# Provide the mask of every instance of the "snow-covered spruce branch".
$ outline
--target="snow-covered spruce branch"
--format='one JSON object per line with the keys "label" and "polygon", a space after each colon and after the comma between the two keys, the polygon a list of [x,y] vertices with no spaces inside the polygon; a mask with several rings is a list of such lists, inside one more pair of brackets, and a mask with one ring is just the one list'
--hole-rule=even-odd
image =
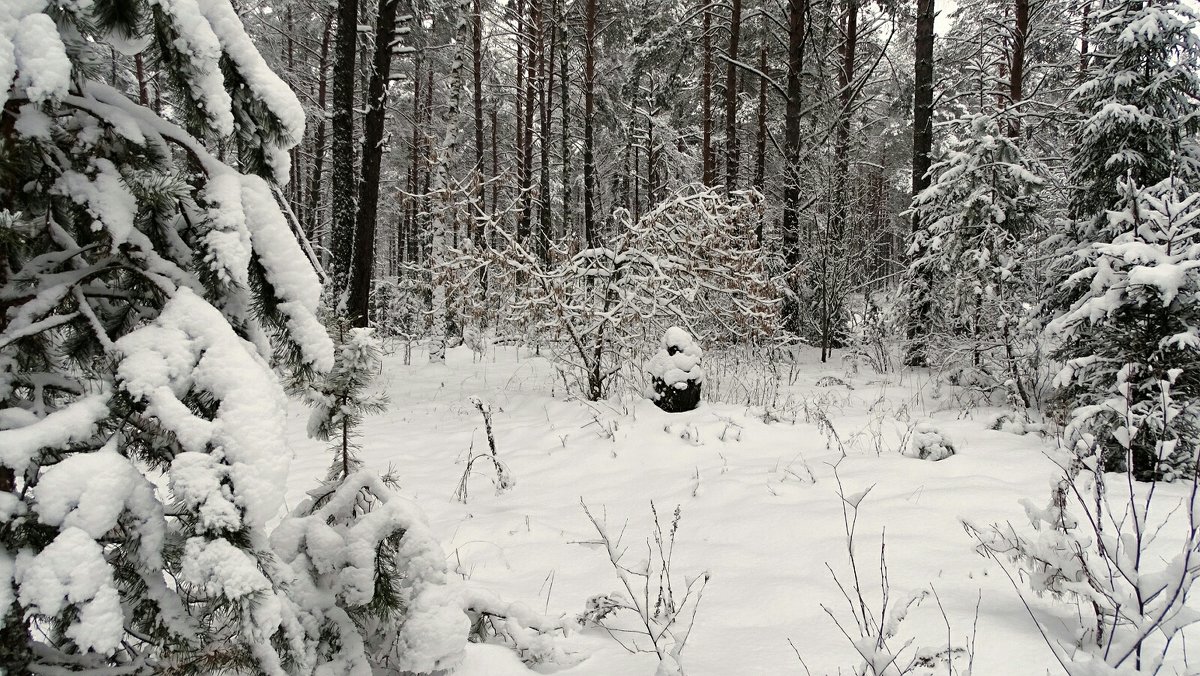
{"label": "snow-covered spruce branch", "polygon": [[[632,567],[622,562],[626,552],[621,542],[624,531],[614,540],[609,533],[606,521],[598,519],[581,499],[581,506],[596,530],[623,589],[589,599],[587,609],[580,617],[581,622],[605,628],[614,639],[630,652],[653,652],[660,661],[656,676],[684,676],[682,654],[694,625],[697,611],[710,575],[706,571],[697,576],[685,577],[682,597],[676,598],[675,582],[672,577],[673,550],[681,512],[679,508],[675,509],[669,529],[665,531],[652,502],[651,507],[654,518],[653,539],[646,539],[646,559]],[[616,626],[611,616],[622,611],[636,615],[638,624],[632,629]],[[649,639],[650,647],[638,646],[639,639]],[[628,636],[628,644],[617,635]]]}

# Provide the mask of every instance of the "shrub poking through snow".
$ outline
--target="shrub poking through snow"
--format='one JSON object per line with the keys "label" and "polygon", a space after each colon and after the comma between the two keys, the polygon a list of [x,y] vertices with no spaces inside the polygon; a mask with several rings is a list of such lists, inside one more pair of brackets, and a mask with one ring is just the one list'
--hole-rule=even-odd
{"label": "shrub poking through snow", "polygon": [[[655,676],[685,676],[681,655],[693,627],[697,610],[710,575],[707,571],[680,581],[674,578],[672,572],[673,550],[682,510],[677,506],[668,529],[665,530],[652,501],[651,508],[654,518],[654,534],[646,542],[648,558],[636,564],[623,563],[624,549],[620,535],[613,541],[604,521],[597,519],[584,503],[582,508],[596,530],[622,587],[614,592],[589,599],[585,611],[579,618],[580,623],[603,627],[620,642],[619,636],[638,635],[649,640],[651,648],[640,646],[634,640],[632,649],[621,641],[621,645],[634,652],[654,652],[660,661]],[[631,613],[637,616],[636,624],[617,627],[622,617]]]}
{"label": "shrub poking through snow", "polygon": [[670,413],[695,410],[699,403],[704,374],[701,364],[702,351],[687,331],[678,327],[670,327],[662,337],[662,349],[646,363],[646,371],[651,379],[651,390],[648,395],[660,409]]}
{"label": "shrub poking through snow", "polygon": [[923,460],[940,461],[952,456],[956,453],[955,445],[938,429],[932,423],[924,422],[919,424],[914,428],[906,455]]}
{"label": "shrub poking through snow", "polygon": [[470,401],[483,417],[488,445],[488,451],[478,453],[470,452],[466,465],[454,497],[464,503],[468,501],[468,482],[475,462],[482,459],[490,460],[496,475],[494,482],[498,494],[513,487],[515,483],[507,468],[499,459],[496,446],[492,420],[493,411],[490,403],[484,401],[478,397],[472,396]]}

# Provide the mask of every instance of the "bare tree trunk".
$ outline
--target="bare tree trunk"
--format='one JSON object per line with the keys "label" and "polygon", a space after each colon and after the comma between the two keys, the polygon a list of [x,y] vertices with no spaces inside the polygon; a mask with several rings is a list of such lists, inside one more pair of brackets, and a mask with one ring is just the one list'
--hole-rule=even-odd
{"label": "bare tree trunk", "polygon": [[[759,78],[755,170],[753,184],[754,188],[761,193],[764,187],[765,173],[765,161],[767,130],[767,88],[768,62],[768,48],[765,41],[760,50],[760,58],[759,69],[763,76]],[[756,226],[756,242],[759,247],[763,247],[763,235],[764,217],[759,216]]]}
{"label": "bare tree trunk", "polygon": [[[472,39],[473,85],[475,160],[474,166],[478,186],[477,199],[482,202],[484,198],[482,177],[484,169],[484,125],[482,79],[483,56],[482,47],[482,0],[473,0],[472,17]],[[476,245],[481,244],[480,235],[474,227],[468,235]]]}
{"label": "bare tree trunk", "polygon": [[594,101],[596,36],[598,16],[598,0],[585,0],[584,37],[584,247],[593,249],[597,244],[594,217],[595,183],[594,138]]}
{"label": "bare tree trunk", "polygon": [[[433,191],[436,199],[441,201],[433,220],[431,248],[431,256],[435,266],[444,261],[448,252],[446,244],[448,219],[455,208],[455,198],[450,173],[453,168],[462,139],[461,118],[463,91],[464,87],[462,73],[467,55],[465,46],[468,38],[469,10],[470,0],[460,0],[456,20],[454,52],[449,79],[450,94],[446,114],[445,131],[436,156],[433,171]],[[445,282],[435,281],[432,290],[432,314],[434,335],[430,351],[430,362],[444,362],[445,356],[448,313]]]}
{"label": "bare tree trunk", "polygon": [[[516,105],[514,147],[516,151],[516,185],[519,201],[523,203],[524,199],[523,194],[528,185],[523,173],[525,164],[524,157],[526,150],[524,143],[525,71],[525,0],[516,0],[515,7],[514,26],[516,49],[516,86],[515,95]],[[527,223],[522,214],[518,214],[516,233],[518,240],[523,240],[528,236]]]}
{"label": "bare tree trunk", "polygon": [[537,92],[537,79],[540,73],[538,49],[542,42],[539,34],[543,0],[528,0],[530,13],[527,30],[523,33],[527,41],[526,57],[525,96],[522,143],[522,185],[523,197],[521,201],[520,224],[519,230],[527,237],[532,236],[533,136],[535,99]]}
{"label": "bare tree trunk", "polygon": [[[548,262],[553,227],[551,205],[550,157],[552,101],[555,71],[555,25],[543,11],[539,17],[539,53],[541,57],[538,94],[539,106],[539,143],[540,157],[538,201],[538,232],[537,236],[539,251],[544,261]],[[557,0],[551,3],[550,17],[555,15],[557,8]],[[546,43],[546,25],[550,26],[548,57]]]}
{"label": "bare tree trunk", "polygon": [[564,237],[571,237],[574,231],[571,215],[571,175],[569,110],[570,106],[569,91],[568,49],[566,11],[565,0],[560,0],[559,29],[558,34],[561,40],[559,61],[560,73],[561,143],[562,167],[562,233]]}
{"label": "bare tree trunk", "polygon": [[367,92],[367,110],[364,121],[361,179],[358,192],[358,207],[355,228],[353,270],[350,279],[350,293],[347,311],[353,326],[364,327],[368,326],[369,302],[374,271],[380,174],[385,128],[387,85],[390,74],[393,43],[397,33],[396,16],[399,0],[380,0],[376,24],[372,66]]}
{"label": "bare tree trunk", "polygon": [[356,43],[358,20],[358,0],[338,0],[333,81],[331,126],[332,130],[332,176],[331,205],[332,217],[331,248],[332,288],[336,298],[345,291],[352,264],[355,220],[354,109]]}
{"label": "bare tree trunk", "polygon": [[801,77],[803,71],[806,25],[807,0],[788,0],[788,63],[787,74],[784,148],[786,159],[783,196],[782,231],[784,260],[787,272],[785,277],[789,292],[783,306],[783,325],[786,331],[794,336],[799,336],[801,329],[797,276],[800,259],[800,199],[798,170],[800,157]]}
{"label": "bare tree trunk", "polygon": [[712,99],[711,92],[713,79],[712,74],[713,67],[711,29],[711,10],[708,5],[709,0],[702,0],[705,4],[703,12],[702,36],[703,68],[701,92],[702,103],[702,180],[704,185],[711,187],[715,181],[715,172],[712,143]]}
{"label": "bare tree trunk", "polygon": [[306,213],[308,234],[310,238],[315,236],[320,223],[319,206],[323,176],[327,124],[326,119],[326,103],[328,87],[328,55],[332,31],[334,13],[330,12],[326,19],[322,37],[322,41],[318,66],[318,76],[317,95],[318,117],[314,134],[312,168],[311,178],[309,182]]}
{"label": "bare tree trunk", "polygon": [[741,0],[731,0],[730,33],[727,55],[728,59],[725,82],[726,182],[726,192],[736,190],[739,170],[739,156],[737,116],[739,99],[739,71],[735,62],[739,57],[739,47],[742,6]]}
{"label": "bare tree trunk", "polygon": [[[915,42],[915,79],[913,123],[912,190],[914,198],[930,185],[929,171],[933,144],[934,28],[935,0],[918,0],[917,11],[917,28]],[[921,366],[927,364],[926,343],[931,305],[929,279],[923,276],[916,285],[907,330],[909,345],[905,359],[909,366]],[[915,210],[912,216],[912,230],[915,236],[923,228],[918,214]]]}
{"label": "bare tree trunk", "polygon": [[[1025,56],[1026,44],[1029,30],[1030,10],[1029,0],[1014,0],[1015,6],[1014,29],[1012,35],[1012,44],[1010,68],[1010,106],[1017,107],[1023,99]],[[1021,133],[1021,111],[1017,110],[1009,119],[1009,136],[1019,140]]]}
{"label": "bare tree trunk", "polygon": [[498,109],[494,104],[490,110],[491,132],[491,158],[492,162],[491,173],[492,182],[491,201],[491,209],[494,213],[498,206],[499,181],[495,179],[499,176],[498,129],[497,119],[498,115]]}
{"label": "bare tree trunk", "polygon": [[1090,10],[1092,4],[1090,0],[1086,0],[1083,5],[1082,10],[1082,16],[1080,34],[1080,52],[1079,81],[1082,82],[1086,77],[1089,66],[1089,54]]}

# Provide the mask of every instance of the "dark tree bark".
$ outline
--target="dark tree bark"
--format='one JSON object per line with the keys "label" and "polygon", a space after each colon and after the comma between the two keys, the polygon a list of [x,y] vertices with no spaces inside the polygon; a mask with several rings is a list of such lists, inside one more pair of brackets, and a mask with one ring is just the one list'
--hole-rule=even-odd
{"label": "dark tree bark", "polygon": [[[478,188],[476,199],[482,202],[484,198],[482,177],[484,169],[484,124],[482,78],[483,61],[482,40],[482,0],[473,0],[472,13],[472,42],[473,80],[474,145],[475,157],[474,166]],[[480,244],[479,233],[473,228],[469,236],[475,244]]]}
{"label": "dark tree bark", "polygon": [[584,192],[584,237],[585,247],[592,248],[597,245],[594,217],[595,183],[594,138],[594,101],[596,36],[598,16],[598,0],[585,0],[584,33]]}
{"label": "dark tree bark", "polygon": [[741,0],[731,0],[730,33],[727,54],[728,58],[725,82],[726,186],[727,193],[737,188],[739,168],[739,155],[737,118],[739,98],[739,70],[735,62],[739,57],[739,47],[742,7]]}
{"label": "dark tree bark", "polygon": [[[767,133],[767,97],[768,55],[768,48],[764,42],[760,50],[759,70],[764,76],[759,78],[756,144],[755,171],[753,181],[753,187],[761,193],[764,187],[765,173],[765,160]],[[763,244],[763,218],[759,217],[756,226],[756,241],[760,248]]]}
{"label": "dark tree bark", "polygon": [[[1026,44],[1029,30],[1030,10],[1029,0],[1014,0],[1014,29],[1012,35],[1012,44],[1009,68],[1010,76],[1010,86],[1009,97],[1011,106],[1018,106],[1023,99]],[[1010,117],[1008,130],[1011,137],[1019,139],[1021,134],[1021,115],[1019,109]]]}
{"label": "dark tree bark", "polygon": [[565,1],[560,1],[559,6],[560,10],[559,19],[560,53],[559,60],[560,76],[559,80],[560,94],[562,174],[562,232],[564,237],[570,237],[574,231],[571,215],[571,167],[569,110],[570,106],[569,91],[570,83],[568,65],[569,58],[567,32]]}
{"label": "dark tree bark", "polygon": [[[516,165],[518,200],[523,205],[527,186],[527,180],[524,174],[526,148],[524,142],[524,124],[526,59],[525,52],[526,33],[525,28],[525,0],[516,0],[515,6],[514,25],[516,49],[516,79],[515,104],[516,110],[514,147],[516,151]],[[517,215],[517,240],[524,240],[528,235],[528,222],[523,211]]]}
{"label": "dark tree bark", "polygon": [[1080,82],[1085,81],[1089,65],[1089,52],[1090,46],[1089,41],[1091,0],[1086,0],[1083,5],[1082,10],[1082,16],[1080,32],[1080,61],[1078,78]]}
{"label": "dark tree bark", "polygon": [[541,46],[541,40],[539,35],[543,0],[528,0],[530,13],[529,20],[524,34],[527,41],[526,62],[524,118],[522,124],[522,167],[521,172],[523,197],[521,201],[520,222],[518,229],[526,237],[532,236],[532,211],[534,110],[538,87],[537,81],[540,76],[540,56],[538,52]]}
{"label": "dark tree bark", "polygon": [[800,129],[802,108],[801,101],[801,77],[803,69],[808,0],[788,0],[788,65],[787,72],[784,147],[786,161],[783,191],[782,233],[784,258],[787,271],[787,282],[790,292],[783,305],[783,325],[786,331],[795,337],[801,333],[800,309],[796,293],[797,289],[796,276],[800,260],[800,196],[798,172],[801,146]]}
{"label": "dark tree bark", "polygon": [[331,149],[332,155],[331,197],[332,227],[330,247],[333,253],[331,264],[333,292],[338,295],[344,292],[352,265],[355,219],[354,108],[356,41],[358,21],[358,0],[338,0],[333,80],[331,125],[332,129]]}
{"label": "dark tree bark", "polygon": [[708,6],[709,0],[701,0],[706,4],[703,13],[702,36],[703,68],[701,92],[702,100],[702,181],[705,186],[712,186],[715,181],[715,170],[712,145],[712,128],[713,124],[712,109],[712,97],[711,92],[713,80],[712,75],[713,67],[711,29],[711,10]]}
{"label": "dark tree bark", "polygon": [[311,238],[316,232],[319,225],[319,203],[322,187],[326,138],[326,110],[328,87],[328,57],[333,23],[334,13],[330,12],[326,19],[322,36],[322,41],[318,65],[317,105],[318,113],[314,134],[312,168],[311,179],[309,180],[306,212],[308,233]]}
{"label": "dark tree bark", "polygon": [[[552,108],[555,71],[555,24],[544,12],[539,15],[539,41],[540,67],[538,95],[539,107],[539,174],[537,239],[539,252],[544,262],[549,262],[549,254],[553,225],[552,219],[550,162]],[[550,17],[557,12],[557,1],[551,3]],[[548,56],[547,52],[547,25],[549,25]]]}
{"label": "dark tree bark", "polygon": [[367,90],[367,110],[364,121],[361,179],[358,192],[358,206],[355,227],[353,267],[350,283],[350,293],[347,312],[354,326],[365,328],[368,324],[369,300],[374,269],[380,175],[386,114],[387,83],[390,75],[393,41],[397,32],[396,17],[399,0],[381,0],[377,16],[371,73]]}
{"label": "dark tree bark", "polygon": [[[930,167],[933,141],[934,29],[935,0],[918,0],[917,11],[917,28],[915,42],[915,81],[913,121],[912,193],[914,197],[930,185],[930,180],[927,175]],[[929,279],[921,279],[916,286],[907,329],[909,344],[905,361],[912,366],[921,366],[927,363],[925,345],[931,308],[928,285]],[[923,228],[918,214],[914,211],[912,218],[912,230],[915,235]]]}

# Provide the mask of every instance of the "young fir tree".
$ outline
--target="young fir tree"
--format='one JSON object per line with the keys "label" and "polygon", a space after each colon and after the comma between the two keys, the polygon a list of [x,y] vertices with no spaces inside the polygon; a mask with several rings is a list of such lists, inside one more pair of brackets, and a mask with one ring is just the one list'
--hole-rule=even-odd
{"label": "young fir tree", "polygon": [[970,365],[994,384],[1009,382],[1026,407],[1032,404],[1023,369],[1018,337],[1026,314],[1022,302],[1028,297],[1029,271],[1021,264],[1028,254],[1027,238],[1045,231],[1045,221],[1038,213],[1038,194],[1044,182],[1044,167],[1025,156],[1016,140],[1003,133],[1000,125],[1008,125],[1006,116],[977,115],[967,123],[965,133],[931,169],[932,183],[914,198],[913,207],[924,227],[914,235],[911,251],[920,255],[913,262],[908,284],[930,285],[932,334],[943,336],[942,341],[933,341],[925,348],[932,353],[941,342],[942,354],[927,354],[936,361],[953,361],[956,347],[943,339],[958,334],[969,334]]}
{"label": "young fir tree", "polygon": [[[34,669],[113,673],[309,673],[316,667],[311,614],[286,589],[292,574],[270,551],[266,526],[281,506],[289,452],[282,443],[286,398],[272,367],[318,373],[333,366],[332,344],[315,314],[320,293],[319,279],[278,204],[273,186],[288,181],[288,151],[303,135],[304,112],[256,51],[229,0],[48,2],[29,0],[0,4],[0,288],[0,602],[4,616],[0,671],[18,675]],[[110,60],[123,64],[138,52],[158,71],[164,94],[161,117],[105,81]]]}
{"label": "young fir tree", "polygon": [[[1123,405],[1134,409],[1158,397],[1159,383],[1176,379],[1171,374],[1195,350],[1177,338],[1193,330],[1181,305],[1191,301],[1185,293],[1153,291],[1154,285],[1121,276],[1182,254],[1194,241],[1175,211],[1200,179],[1200,37],[1195,30],[1198,21],[1190,9],[1178,3],[1120,2],[1103,9],[1091,34],[1095,47],[1088,78],[1073,95],[1084,118],[1076,134],[1080,140],[1071,159],[1073,236],[1056,270],[1062,280],[1052,304],[1058,316],[1050,326],[1057,339],[1056,356],[1068,365],[1059,378],[1064,405],[1082,414],[1111,399],[1121,373]],[[1132,456],[1138,478],[1151,479],[1176,475],[1185,459],[1175,458],[1165,467],[1158,462],[1154,434],[1146,433],[1134,446]],[[1123,469],[1123,445],[1105,433],[1094,440],[1105,448],[1113,470]],[[1194,406],[1196,391],[1185,382],[1172,389],[1184,407]]]}
{"label": "young fir tree", "polygon": [[[1180,179],[1170,178],[1145,189],[1130,181],[1124,182],[1125,208],[1107,213],[1109,225],[1119,232],[1111,242],[1098,242],[1082,253],[1087,266],[1069,279],[1066,286],[1079,291],[1081,298],[1051,326],[1065,338],[1071,355],[1057,381],[1076,397],[1077,406],[1068,436],[1090,456],[1098,446],[1106,470],[1124,471],[1132,460],[1134,476],[1142,480],[1174,479],[1195,471],[1200,431],[1200,192]],[[1124,428],[1131,430],[1122,436],[1114,431]]]}

